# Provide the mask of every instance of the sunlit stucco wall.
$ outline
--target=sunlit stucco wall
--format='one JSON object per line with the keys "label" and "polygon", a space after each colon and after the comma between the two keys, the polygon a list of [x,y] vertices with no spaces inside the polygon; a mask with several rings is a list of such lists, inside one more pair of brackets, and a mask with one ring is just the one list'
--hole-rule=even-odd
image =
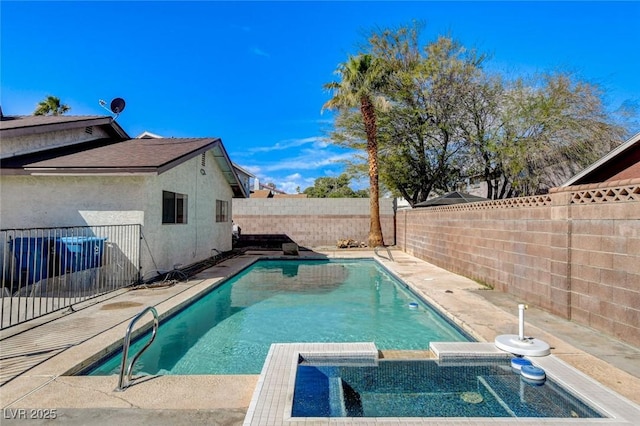
{"label": "sunlit stucco wall", "polygon": [[[144,278],[150,278],[158,271],[168,271],[176,264],[187,265],[211,257],[213,248],[222,251],[231,250],[231,206],[232,190],[224,178],[211,153],[206,153],[204,167],[200,155],[160,175],[128,176],[22,176],[2,175],[0,182],[0,226],[4,229],[29,228],[48,228],[76,226],[135,224],[141,225],[142,236],[140,258],[141,272]],[[162,190],[186,194],[188,202],[188,216],[186,224],[162,225]],[[216,200],[228,201],[229,213],[227,222],[216,222]]]}

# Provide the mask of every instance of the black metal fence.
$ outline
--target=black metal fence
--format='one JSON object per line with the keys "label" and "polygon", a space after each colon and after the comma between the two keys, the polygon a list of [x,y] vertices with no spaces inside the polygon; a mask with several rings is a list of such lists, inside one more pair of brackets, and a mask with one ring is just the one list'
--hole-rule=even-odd
{"label": "black metal fence", "polygon": [[89,299],[140,282],[140,225],[108,225],[79,227],[15,229],[0,230],[0,275],[1,283],[0,330]]}

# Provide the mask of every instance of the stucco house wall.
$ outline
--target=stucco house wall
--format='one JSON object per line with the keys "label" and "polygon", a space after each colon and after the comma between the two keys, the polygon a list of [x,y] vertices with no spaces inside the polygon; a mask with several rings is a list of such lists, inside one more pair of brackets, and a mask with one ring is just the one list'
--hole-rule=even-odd
{"label": "stucco house wall", "polygon": [[[39,176],[3,175],[0,190],[2,202],[0,206],[1,228],[6,229],[21,228],[140,224],[145,241],[141,241],[141,273],[144,278],[150,278],[158,271],[171,270],[176,263],[187,265],[211,256],[213,248],[223,251],[231,249],[231,211],[228,222],[215,223],[216,199],[227,201],[231,210],[232,190],[227,183],[211,153],[207,152],[204,167],[200,155],[160,175],[102,176],[85,175],[81,176]],[[188,194],[188,216],[186,224],[162,225],[162,190]]]}
{"label": "stucco house wall", "polygon": [[2,177],[2,184],[0,190],[2,201],[0,208],[3,229],[21,228],[127,224],[143,223],[144,217],[144,182],[146,178],[142,176],[42,176],[8,175]]}
{"label": "stucco house wall", "polygon": [[[144,189],[146,204],[145,209],[146,213],[142,231],[149,248],[143,243],[143,260],[148,256],[152,256],[159,270],[164,271],[172,269],[174,264],[187,265],[207,258],[217,253],[213,250],[227,251],[232,249],[232,229],[231,214],[233,193],[210,152],[206,152],[205,166],[202,166],[200,155],[154,178],[148,178]],[[162,224],[162,190],[164,190],[187,195],[188,207],[186,224]],[[227,201],[229,208],[227,222],[216,222],[216,200]],[[147,264],[143,271],[153,271],[154,266]]]}
{"label": "stucco house wall", "polygon": [[26,154],[48,149],[58,148],[103,138],[107,138],[111,135],[101,126],[95,125],[57,130],[40,131],[36,130],[28,134],[10,136],[2,135],[2,149],[0,153],[0,158],[7,158],[13,156]]}

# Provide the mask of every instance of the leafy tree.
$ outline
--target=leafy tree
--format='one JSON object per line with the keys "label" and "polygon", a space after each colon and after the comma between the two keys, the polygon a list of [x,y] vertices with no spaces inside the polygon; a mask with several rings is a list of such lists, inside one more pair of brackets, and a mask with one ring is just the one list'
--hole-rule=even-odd
{"label": "leafy tree", "polygon": [[382,168],[385,182],[399,192],[411,205],[426,200],[432,191],[446,192],[451,189],[459,179],[460,166],[464,164],[463,156],[467,153],[468,147],[460,141],[460,123],[463,118],[458,102],[468,89],[468,83],[478,71],[480,64],[485,58],[465,49],[451,38],[441,37],[419,50],[417,41],[418,33],[415,29],[402,29],[395,33],[375,35],[370,39],[374,53],[392,49],[390,66],[392,74],[386,94],[391,100],[392,108],[381,119],[381,137],[385,161]]}
{"label": "leafy tree", "polygon": [[481,177],[487,185],[487,199],[502,198],[508,195],[509,183],[504,177],[504,168],[501,158],[508,157],[501,142],[504,133],[502,117],[504,110],[503,101],[505,94],[504,83],[500,77],[490,77],[483,74],[478,76],[470,83],[471,87],[467,94],[459,99],[465,117],[461,122],[461,136],[468,148],[469,157],[461,168],[461,177],[470,178]]}
{"label": "leafy tree", "polygon": [[376,59],[372,55],[364,54],[357,56],[350,56],[346,62],[339,64],[335,72],[339,77],[339,81],[326,84],[325,88],[333,91],[333,97],[323,105],[323,109],[332,109],[340,111],[348,111],[359,107],[367,142],[366,146],[370,191],[370,221],[369,246],[374,247],[384,245],[380,221],[379,206],[379,184],[376,109],[384,108],[384,98],[378,96],[379,90],[384,83],[384,76]]}
{"label": "leafy tree", "polygon": [[[369,86],[369,96],[384,97],[386,107],[373,109],[376,140],[380,157],[379,170],[380,183],[413,205],[426,199],[432,191],[441,193],[450,191],[467,178],[479,177],[487,183],[487,197],[493,199],[537,194],[559,184],[613,148],[623,140],[628,125],[618,123],[604,108],[601,94],[596,86],[581,81],[569,73],[553,72],[531,80],[517,79],[510,81],[505,76],[488,74],[482,68],[487,56],[468,49],[449,37],[441,36],[422,47],[419,42],[420,25],[393,30],[377,30],[372,33],[364,50],[376,67],[376,86]],[[369,131],[359,112],[352,108],[341,108],[335,119],[331,138],[337,144],[360,150],[369,149]],[[347,169],[351,174],[363,170],[362,156],[356,154]],[[623,108],[624,123],[633,123],[634,108]]]}
{"label": "leafy tree", "polygon": [[54,115],[52,116],[63,115],[71,109],[68,105],[62,104],[59,98],[54,96],[48,95],[43,101],[39,102],[34,112],[34,115]]}
{"label": "leafy tree", "polygon": [[315,179],[314,186],[307,188],[302,192],[311,198],[368,198],[368,192],[364,190],[355,191],[349,187],[350,179],[346,172],[337,177],[323,177]]}
{"label": "leafy tree", "polygon": [[[379,86],[379,92],[387,98],[389,107],[377,110],[380,163],[380,176],[382,183],[396,195],[402,196],[412,205],[425,200],[433,190],[445,192],[458,181],[459,169],[455,167],[466,147],[459,142],[459,121],[461,117],[456,100],[465,90],[465,82],[469,80],[483,59],[472,52],[468,52],[450,38],[442,37],[422,49],[418,43],[419,25],[410,28],[404,27],[396,31],[387,30],[374,32],[369,40],[371,54],[376,56],[385,76],[384,85]],[[342,112],[336,119],[331,137],[336,143],[356,149],[362,148],[363,128],[354,115]]]}
{"label": "leafy tree", "polygon": [[559,185],[615,147],[624,136],[624,127],[617,124],[605,110],[597,87],[574,78],[571,74],[558,72],[544,75],[529,83],[519,79],[506,87],[488,79],[469,92],[464,103],[465,109],[471,118],[463,123],[465,140],[473,149],[475,160],[488,187],[487,197],[494,199],[537,194]]}

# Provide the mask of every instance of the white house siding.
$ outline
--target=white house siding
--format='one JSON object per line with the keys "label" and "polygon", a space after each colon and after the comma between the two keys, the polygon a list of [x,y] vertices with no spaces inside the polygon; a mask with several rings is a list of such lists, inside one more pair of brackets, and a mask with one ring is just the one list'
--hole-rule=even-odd
{"label": "white house siding", "polygon": [[[216,253],[213,249],[224,251],[232,249],[232,236],[231,210],[228,222],[216,223],[216,199],[228,201],[230,210],[233,193],[216,163],[212,154],[209,151],[206,155],[206,164],[202,167],[200,155],[148,181],[146,189],[146,216],[142,232],[146,240],[142,248],[143,269],[146,275],[153,275],[154,270],[165,271],[172,269],[175,264],[188,265],[207,258]],[[162,224],[162,190],[188,195],[188,205],[187,224]],[[206,174],[200,173],[202,168]]]}
{"label": "white house siding", "polygon": [[[146,241],[141,242],[140,266],[143,278],[151,278],[159,271],[171,270],[175,264],[188,265],[207,258],[214,254],[213,249],[224,251],[232,249],[231,201],[233,193],[217,165],[211,153],[206,153],[206,166],[201,166],[201,156],[196,157],[160,175],[132,176],[2,176],[0,184],[0,225],[2,229],[99,225],[140,224]],[[162,225],[162,190],[188,194],[188,215],[187,224]],[[229,205],[229,221],[220,223],[215,222],[216,199],[228,201]]]}
{"label": "white house siding", "polygon": [[[0,224],[3,229],[49,228],[133,224],[144,224],[144,177],[95,176],[19,176],[5,175],[0,178]],[[105,251],[110,250],[108,257],[112,259],[127,259],[132,270],[137,270],[140,264],[139,253],[135,248],[138,241],[128,242],[127,238],[136,238],[137,232],[129,230],[124,233],[113,230],[117,233],[108,239]],[[6,248],[6,244],[0,244],[0,259],[8,259],[2,251]]]}
{"label": "white house siding", "polygon": [[5,158],[53,148],[60,147],[103,138],[110,137],[100,126],[92,126],[92,134],[85,133],[85,127],[73,129],[32,134],[23,136],[3,137],[2,140],[1,158]]}
{"label": "white house siding", "polygon": [[144,177],[96,176],[16,176],[6,175],[1,178],[0,192],[2,201],[0,208],[1,225],[3,229],[18,228],[77,226],[96,225],[127,224],[142,223],[144,219],[143,190]]}

